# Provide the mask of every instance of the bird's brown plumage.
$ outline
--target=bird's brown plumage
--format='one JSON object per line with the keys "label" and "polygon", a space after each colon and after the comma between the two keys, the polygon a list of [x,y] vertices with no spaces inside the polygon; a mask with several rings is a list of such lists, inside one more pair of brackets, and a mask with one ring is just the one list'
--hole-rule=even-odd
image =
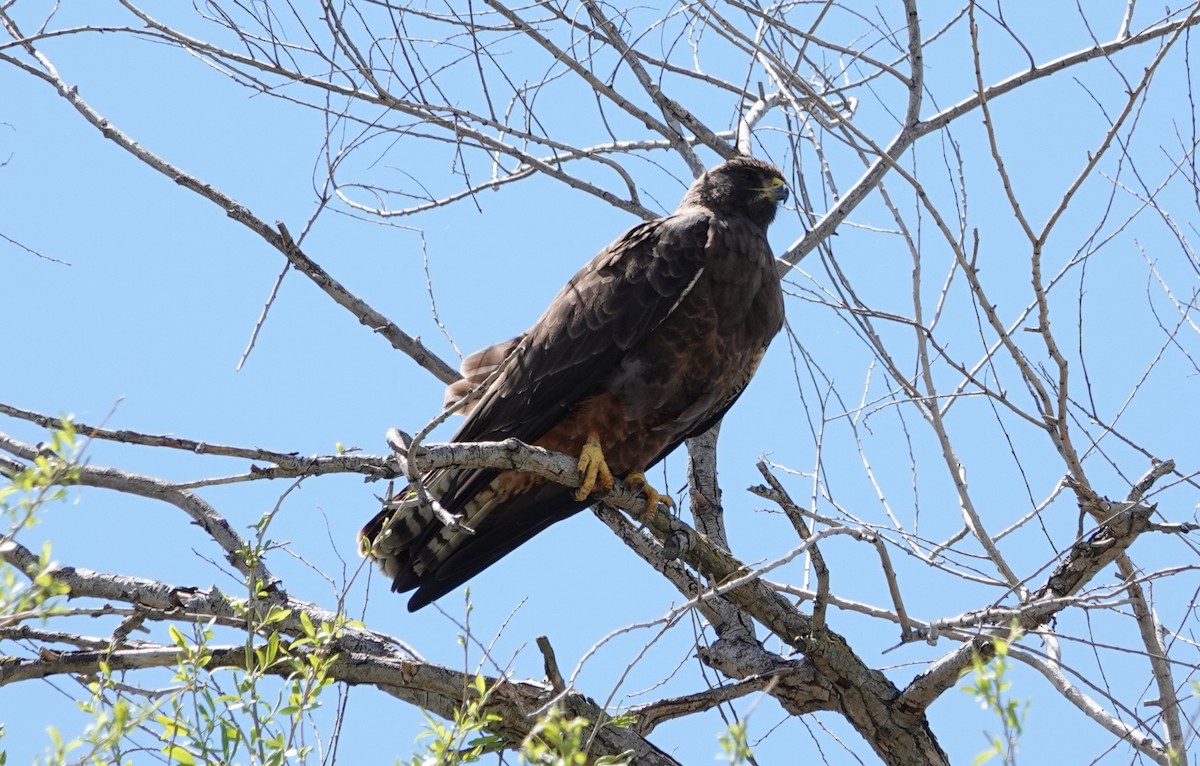
{"label": "bird's brown plumage", "polygon": [[[463,442],[513,439],[578,456],[589,433],[599,434],[607,466],[617,477],[647,469],[688,438],[710,429],[741,394],[783,320],[782,292],[765,231],[788,192],[781,174],[772,164],[738,157],[705,173],[694,183],[673,215],[636,225],[602,251],[569,281],[534,325],[522,335],[468,356],[463,364],[464,379],[447,388],[448,407],[494,372],[505,358],[519,349],[484,393],[468,403],[469,415],[453,440]],[[431,495],[475,533],[448,529],[409,491],[360,531],[361,550],[377,561],[398,592],[417,589],[408,606],[414,611],[453,589],[553,523],[580,511],[592,501],[576,499],[572,489],[524,472],[443,468],[422,479]]]}

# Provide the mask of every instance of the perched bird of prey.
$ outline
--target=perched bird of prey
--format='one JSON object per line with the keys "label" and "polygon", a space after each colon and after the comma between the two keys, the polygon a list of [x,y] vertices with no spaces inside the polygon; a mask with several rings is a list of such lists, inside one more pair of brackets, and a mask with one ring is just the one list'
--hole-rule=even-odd
{"label": "perched bird of prey", "polygon": [[706,172],[692,184],[674,214],[634,226],[585,265],[557,295],[537,322],[522,335],[468,356],[461,365],[464,378],[447,388],[447,405],[458,401],[498,368],[500,372],[487,389],[464,406],[468,416],[452,441],[472,442],[514,439],[579,457],[583,485],[577,490],[522,471],[443,468],[422,477],[429,495],[473,532],[445,525],[411,487],[395,499],[358,534],[362,554],[377,561],[397,593],[416,589],[407,606],[413,612],[465,582],[552,524],[591,505],[590,494],[610,490],[614,474],[645,494],[652,510],[662,496],[645,482],[644,472],[684,441],[711,428],[742,393],[783,321],[782,291],[766,233],[780,203],[789,197],[781,171],[766,162],[739,156]]}

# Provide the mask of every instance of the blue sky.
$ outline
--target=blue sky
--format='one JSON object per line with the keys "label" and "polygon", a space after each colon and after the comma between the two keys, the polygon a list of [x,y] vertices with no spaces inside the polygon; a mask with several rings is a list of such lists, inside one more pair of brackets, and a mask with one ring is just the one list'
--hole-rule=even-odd
{"label": "blue sky", "polygon": [[[213,206],[109,144],[44,83],[0,64],[0,233],[47,258],[0,240],[8,352],[0,357],[0,401],[92,424],[305,454],[330,454],[337,443],[381,454],[385,428],[419,429],[441,406],[441,385],[292,271],[244,369],[235,369],[283,258]],[[836,388],[821,438],[822,479],[841,508],[884,528],[889,520],[858,458],[860,442],[890,507],[928,539],[943,540],[962,524],[944,466],[928,461],[936,446],[915,413],[900,406],[865,407],[853,432],[837,413],[883,397],[888,383],[842,312],[813,300],[812,286],[830,287],[829,269],[814,254],[792,278],[788,321],[819,373],[781,336],[721,432],[721,474],[734,552],[749,563],[776,559],[797,542],[785,521],[742,488],[760,481],[753,464],[762,456],[795,470],[788,487],[802,503],[812,494],[818,400]],[[548,179],[535,179],[391,226],[364,221],[337,207],[322,215],[303,247],[337,279],[455,365],[457,353],[432,318],[430,286],[445,330],[463,353],[510,336],[532,323],[564,280],[636,219]],[[42,48],[93,107],[153,152],[229,194],[266,221],[284,220],[295,233],[314,212],[324,124],[318,114],[242,88],[180,51],[112,35],[75,35],[47,41]],[[471,583],[473,636],[519,678],[542,676],[534,637],[548,634],[566,670],[614,628],[663,616],[681,598],[587,513],[544,533]],[[1069,341],[1088,358],[1092,394],[1101,412],[1113,417],[1163,345],[1148,306],[1163,307],[1141,251],[1190,295],[1189,258],[1159,217],[1147,213],[1096,251],[1083,283],[1055,293],[1055,311]],[[237,587],[210,563],[216,548],[174,508],[89,489],[49,512],[25,544],[51,539],[60,562],[204,586]],[[1103,61],[995,102],[994,115],[1026,214],[1042,221],[1105,132],[1099,103],[1119,111],[1122,82]],[[292,595],[332,606],[338,582],[360,567],[352,541],[385,489],[349,476],[309,480],[285,500],[271,535],[288,546],[271,560]],[[1039,433],[999,430],[984,399],[958,401],[952,426],[970,483],[995,533],[1045,497],[1063,470]],[[704,688],[687,621],[657,640],[657,628],[636,630],[609,641],[582,668],[576,685],[589,696],[621,706]],[[968,181],[967,228],[981,231],[981,267],[1009,321],[1024,303],[1029,248],[1008,214],[976,113],[955,129]],[[831,250],[863,301],[878,311],[910,317],[912,259],[876,193],[841,228]],[[1186,356],[1169,348],[1121,423],[1131,437],[1190,472],[1196,468],[1194,372]],[[481,649],[460,647],[461,596],[412,616],[375,576],[364,599],[364,569],[352,592],[351,613],[415,646],[429,660],[473,670]],[[352,689],[340,754],[345,762],[387,762],[408,756],[423,722],[417,712],[372,690]],[[0,687],[9,763],[25,763],[46,748],[45,726],[75,732],[71,683]],[[1022,750],[1037,762],[1100,755],[1079,738],[1108,742],[1032,673],[1017,670],[1016,695],[1034,702]],[[1182,43],[1154,88],[1137,135],[1138,171],[1153,188],[1173,160],[1167,151],[1189,132]],[[830,622],[871,663],[902,684],[952,644],[894,646],[899,631],[836,609]],[[944,577],[897,554],[910,610],[927,619],[981,607],[1003,594]],[[94,442],[89,461],[182,481],[244,471],[239,462]],[[387,185],[411,177],[451,184],[445,150],[379,142],[349,163],[361,181]],[[861,739],[832,715],[788,723],[759,746],[760,763],[780,763],[821,748],[831,764],[855,762],[816,729],[826,725],[868,764],[874,761]],[[928,115],[968,96],[974,79],[962,25],[930,48]],[[954,690],[930,709],[932,725],[956,763],[984,748],[982,730],[996,723]],[[839,538],[825,545],[839,596],[887,604],[883,581],[870,549]],[[1036,19],[1009,19],[1039,62],[1087,46],[1088,36],[1071,9],[1043,8]],[[1047,245],[1053,272],[1088,243],[1112,188],[1099,177],[1089,182]],[[662,726],[651,739],[687,763],[707,763],[717,755],[721,719],[712,714]],[[285,487],[263,483],[211,489],[204,495],[242,529],[271,509]],[[951,214],[957,169],[945,142],[932,135],[906,157]],[[675,156],[628,165],[645,196],[667,212],[681,194],[688,170]],[[935,300],[951,261],[927,217],[918,218],[927,308]],[[942,332],[956,352],[979,344],[975,316],[963,293],[950,293]],[[987,36],[988,83],[1024,67],[1021,48],[994,31]],[[1145,461],[1112,444],[1120,470],[1093,461],[1107,495],[1123,496],[1122,473],[1140,475]],[[862,90],[856,122],[881,142],[895,130],[894,116]],[[755,741],[787,718],[772,701],[738,702]],[[565,135],[592,136],[587,99],[578,96],[553,112]],[[1026,530],[1031,542],[1010,552],[1026,574],[1054,560],[1041,531]],[[1169,521],[1188,521],[1196,511],[1196,490],[1178,486],[1160,498]],[[1143,666],[1115,660],[1105,669],[1136,709]],[[829,146],[831,169],[843,193],[863,170],[849,151]],[[1161,197],[1190,233],[1198,212],[1177,180]],[[1181,544],[1162,541],[1143,565],[1194,564],[1195,554]],[[1066,500],[1046,525],[1056,544],[1068,543],[1078,519]],[[804,234],[802,219],[788,212],[773,226],[772,243],[781,251]],[[883,321],[879,325],[911,368],[912,329]],[[1195,576],[1162,582],[1160,599],[1187,603]],[[1132,195],[1120,192],[1105,233],[1138,206]],[[90,22],[91,8],[67,4],[55,25]],[[548,65],[532,52],[513,54],[514,71],[542,71]],[[0,430],[36,442],[39,429],[5,418]],[[1100,12],[1102,40],[1114,34],[1123,5]],[[898,205],[912,211],[912,191],[894,178],[887,187]],[[1116,59],[1128,78],[1139,78],[1146,53]],[[1107,614],[1063,630],[1105,635]],[[801,562],[771,574],[773,580],[803,582]],[[666,487],[683,486],[682,460],[668,462]],[[736,102],[703,103],[715,118],[736,111]],[[807,155],[797,170],[816,187],[818,170]],[[614,692],[615,674],[637,658],[634,671]],[[40,6],[18,4],[32,28]],[[1116,643],[1129,639],[1112,619]],[[884,83],[874,93],[895,104]]]}

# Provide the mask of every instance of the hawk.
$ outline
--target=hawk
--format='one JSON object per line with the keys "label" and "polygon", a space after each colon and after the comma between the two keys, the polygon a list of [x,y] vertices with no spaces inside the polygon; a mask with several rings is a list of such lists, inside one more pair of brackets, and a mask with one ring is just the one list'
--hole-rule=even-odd
{"label": "hawk", "polygon": [[[416,589],[407,606],[413,612],[454,589],[543,530],[591,505],[590,494],[609,491],[615,474],[646,495],[651,513],[663,496],[647,484],[643,473],[684,441],[711,428],[742,393],[783,321],[782,291],[766,230],[790,192],[780,171],[770,163],[739,156],[704,173],[691,185],[674,214],[634,226],[592,259],[562,289],[536,323],[522,335],[470,355],[462,363],[463,378],[447,387],[447,406],[464,398],[467,418],[452,440],[459,443],[513,439],[579,457],[583,483],[577,490],[521,471],[462,468],[437,469],[421,479],[430,496],[470,530],[444,525],[412,489],[398,495],[359,532],[360,552],[377,562],[398,593]],[[499,373],[483,393],[471,393],[497,369]]]}

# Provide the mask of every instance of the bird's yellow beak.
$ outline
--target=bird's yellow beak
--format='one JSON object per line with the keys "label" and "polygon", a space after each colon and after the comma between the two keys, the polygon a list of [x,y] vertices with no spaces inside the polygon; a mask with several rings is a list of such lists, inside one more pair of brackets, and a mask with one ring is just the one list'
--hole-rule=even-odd
{"label": "bird's yellow beak", "polygon": [[776,178],[771,178],[767,185],[761,189],[763,194],[777,203],[783,203],[789,198],[790,192],[788,187],[782,179]]}

